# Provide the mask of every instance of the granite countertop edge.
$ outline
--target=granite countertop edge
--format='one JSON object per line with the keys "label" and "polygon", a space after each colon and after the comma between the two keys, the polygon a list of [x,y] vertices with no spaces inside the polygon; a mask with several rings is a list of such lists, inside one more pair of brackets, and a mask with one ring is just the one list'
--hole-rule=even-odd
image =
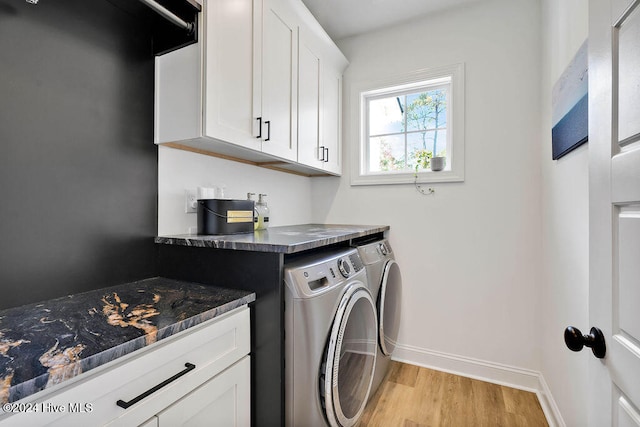
{"label": "granite countertop edge", "polygon": [[[240,298],[196,315],[165,327],[157,331],[157,340],[147,343],[148,339],[151,334],[147,334],[123,343],[109,349],[101,353],[95,354],[82,359],[75,363],[67,365],[65,368],[77,373],[74,377],[92,370],[136,351],[150,346],[188,329],[196,326],[251,302],[255,301],[255,293],[244,297]],[[12,386],[12,390],[20,394],[20,390],[24,388],[29,389],[33,388],[37,383],[46,379],[49,374],[44,374],[25,382]],[[36,392],[28,392],[22,397],[28,397]]]}
{"label": "granite countertop edge", "polygon": [[[51,388],[104,365],[113,362],[122,357],[165,340],[165,339],[255,301],[256,297],[255,293],[248,291],[234,290],[211,285],[211,291],[207,291],[211,296],[215,295],[214,299],[223,298],[218,306],[214,303],[206,302],[209,307],[203,307],[203,311],[189,313],[189,317],[181,319],[177,318],[169,323],[158,327],[154,330],[132,338],[124,332],[119,343],[114,342],[113,346],[77,359],[70,358],[65,365],[57,365],[54,370],[60,376],[53,382],[51,381],[52,369],[48,370],[44,373],[24,379],[16,384],[10,384],[5,376],[9,374],[9,382],[13,376],[13,368],[2,372],[3,387],[0,391],[0,397],[3,403],[15,402]],[[210,288],[199,284],[160,278],[153,278],[119,286],[89,291],[78,296],[102,293],[130,285],[139,285],[136,289],[147,284],[161,286],[175,284],[179,286],[188,286],[195,285],[200,289]],[[16,310],[25,309],[24,316],[32,316],[29,308],[33,309],[35,314],[47,303],[56,304],[55,301],[59,301],[63,304],[75,295],[64,297],[12,309],[1,310],[0,313],[7,313],[7,310]],[[8,353],[5,348],[2,354],[3,360],[21,358],[20,353]],[[2,325],[0,332],[5,332],[11,328],[12,324]],[[7,348],[6,337],[0,333],[0,344],[4,343]],[[54,339],[58,342],[58,335],[46,335],[47,339]],[[33,363],[29,357],[19,363]],[[232,297],[226,294],[232,291]],[[0,320],[5,318],[1,315]]]}
{"label": "granite countertop edge", "polygon": [[[262,252],[281,253],[289,254],[317,248],[386,231],[391,228],[387,225],[328,225],[309,224],[303,225],[276,227],[254,233],[223,235],[194,235],[190,234],[172,235],[160,235],[155,238],[155,243],[160,244],[182,246]],[[291,238],[290,242],[281,242],[294,233],[299,234]],[[326,235],[317,232],[317,227],[324,227]],[[304,230],[305,226],[314,231],[307,234]]]}

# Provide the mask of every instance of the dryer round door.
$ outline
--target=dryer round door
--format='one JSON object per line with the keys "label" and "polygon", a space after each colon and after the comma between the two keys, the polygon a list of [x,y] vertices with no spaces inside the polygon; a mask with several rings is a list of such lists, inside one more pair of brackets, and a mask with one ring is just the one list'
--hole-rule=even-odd
{"label": "dryer round door", "polygon": [[377,321],[375,307],[370,293],[364,284],[358,282],[347,288],[340,302],[330,333],[320,374],[320,390],[326,417],[331,426],[346,427],[354,425],[362,414],[368,398],[374,373],[377,341]]}
{"label": "dryer round door", "polygon": [[389,260],[385,265],[383,272],[377,303],[378,307],[379,325],[379,342],[382,353],[386,356],[390,356],[394,351],[396,346],[400,322],[400,309],[402,285],[402,280],[399,267],[395,260]]}

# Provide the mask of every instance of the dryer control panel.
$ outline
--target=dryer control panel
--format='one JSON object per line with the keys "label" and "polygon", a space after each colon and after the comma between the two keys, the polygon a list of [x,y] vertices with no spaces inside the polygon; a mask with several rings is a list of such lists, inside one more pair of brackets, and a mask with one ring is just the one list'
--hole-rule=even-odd
{"label": "dryer control panel", "polygon": [[334,287],[342,284],[346,280],[358,280],[366,282],[366,269],[356,249],[334,251],[328,254],[324,253],[309,256],[285,265],[285,284],[292,291],[295,298],[301,298],[314,296],[329,290]]}
{"label": "dryer control panel", "polygon": [[387,241],[385,240],[379,244],[379,248],[380,252],[383,256],[388,256],[392,252],[390,247]]}
{"label": "dryer control panel", "polygon": [[389,258],[393,256],[393,252],[389,243],[387,239],[384,239],[379,241],[367,244],[359,247],[359,254],[363,263],[368,266],[369,265],[379,262],[385,258]]}

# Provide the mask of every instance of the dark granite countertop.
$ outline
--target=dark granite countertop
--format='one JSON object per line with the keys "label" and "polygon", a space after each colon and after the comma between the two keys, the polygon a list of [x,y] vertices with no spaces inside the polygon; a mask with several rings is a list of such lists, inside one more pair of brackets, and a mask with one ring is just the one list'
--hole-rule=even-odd
{"label": "dark granite countertop", "polygon": [[76,376],[113,360],[255,300],[255,293],[160,278],[153,278],[140,281],[78,294],[14,308],[0,310],[0,399],[2,403],[13,402]]}
{"label": "dark granite countertop", "polygon": [[161,244],[241,250],[263,252],[270,252],[290,254],[362,237],[382,232],[389,230],[389,226],[371,225],[344,225],[322,224],[307,224],[300,225],[273,227],[260,231],[249,233],[226,235],[181,235],[157,236],[155,242]]}

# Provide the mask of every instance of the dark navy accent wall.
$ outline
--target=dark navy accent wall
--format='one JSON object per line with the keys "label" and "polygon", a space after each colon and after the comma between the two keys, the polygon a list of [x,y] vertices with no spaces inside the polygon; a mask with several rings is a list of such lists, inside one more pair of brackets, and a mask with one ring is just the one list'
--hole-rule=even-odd
{"label": "dark navy accent wall", "polygon": [[158,275],[157,255],[153,240],[157,230],[157,150],[153,143],[153,86],[154,70],[150,25],[125,11],[114,2],[107,0],[40,0],[39,5],[31,5],[22,0],[0,0],[0,291],[0,309]]}

